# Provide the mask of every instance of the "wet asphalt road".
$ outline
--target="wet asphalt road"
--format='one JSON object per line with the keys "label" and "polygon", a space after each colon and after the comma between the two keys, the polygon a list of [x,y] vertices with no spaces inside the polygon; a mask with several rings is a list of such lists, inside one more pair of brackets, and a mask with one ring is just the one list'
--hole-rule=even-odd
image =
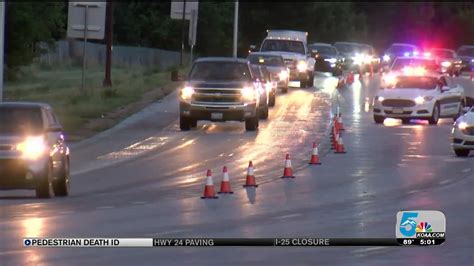
{"label": "wet asphalt road", "polygon": [[[87,141],[72,146],[73,166],[72,195],[65,199],[37,200],[30,191],[0,192],[0,265],[94,265],[98,264],[135,265],[169,265],[225,263],[230,265],[271,263],[278,265],[400,265],[473,265],[474,233],[474,200],[473,196],[474,156],[456,159],[450,147],[451,119],[443,119],[437,127],[414,121],[409,125],[403,125],[397,120],[386,120],[384,125],[374,125],[370,109],[370,103],[379,86],[379,77],[359,80],[336,95],[334,88],[337,80],[318,76],[315,89],[291,89],[289,94],[280,94],[267,122],[261,121],[259,133],[245,132],[243,123],[220,123],[200,122],[197,129],[182,133],[178,130],[176,95],[172,95],[122,123],[119,127]],[[443,211],[447,218],[447,242],[441,247],[350,247],[282,248],[159,248],[109,249],[23,248],[22,237],[394,237],[397,210],[430,209]],[[216,189],[220,183],[222,165],[229,167],[234,195],[225,195],[216,200],[201,200],[206,170],[213,169]],[[346,128],[343,137],[348,154],[333,154],[329,149],[327,133],[331,113],[339,104]],[[254,161],[257,182],[261,185],[256,189],[242,189],[248,160]],[[297,179],[281,180],[285,153],[290,153]],[[313,140],[320,144],[321,166],[307,166]],[[457,80],[467,89],[474,89],[473,83],[464,77]]]}

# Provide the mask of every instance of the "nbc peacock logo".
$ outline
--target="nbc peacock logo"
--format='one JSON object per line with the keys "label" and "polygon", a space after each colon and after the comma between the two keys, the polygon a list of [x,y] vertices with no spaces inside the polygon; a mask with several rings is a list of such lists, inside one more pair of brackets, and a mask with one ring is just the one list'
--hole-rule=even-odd
{"label": "nbc peacock logo", "polygon": [[416,232],[432,232],[432,225],[430,223],[426,222],[419,222],[416,227]]}

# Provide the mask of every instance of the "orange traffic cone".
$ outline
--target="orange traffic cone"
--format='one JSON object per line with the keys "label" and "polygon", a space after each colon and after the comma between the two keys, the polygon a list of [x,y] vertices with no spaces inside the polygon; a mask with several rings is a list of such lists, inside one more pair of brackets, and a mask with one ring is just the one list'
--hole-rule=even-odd
{"label": "orange traffic cone", "polygon": [[313,145],[311,158],[309,164],[314,165],[320,165],[321,163],[319,159],[318,149],[316,144],[317,143],[313,142]]}
{"label": "orange traffic cone", "polygon": [[250,161],[249,164],[247,173],[246,182],[243,186],[244,187],[258,187],[258,186],[255,181],[253,165],[252,161]]}
{"label": "orange traffic cone", "polygon": [[343,131],[345,130],[344,127],[342,119],[342,117],[340,114],[337,118],[337,120],[339,128],[338,127],[339,131]]}
{"label": "orange traffic cone", "polygon": [[340,126],[338,118],[338,115],[336,115],[335,117],[334,115],[333,124],[334,122],[334,127],[338,133],[340,130]]}
{"label": "orange traffic cone", "polygon": [[373,69],[373,65],[371,63],[370,68],[369,78],[370,77],[372,77],[374,73]]}
{"label": "orange traffic cone", "polygon": [[338,135],[337,129],[336,129],[334,125],[333,124],[333,129],[331,133],[331,149],[335,149],[336,143],[337,138],[336,140],[336,138]]}
{"label": "orange traffic cone", "polygon": [[293,176],[291,163],[290,156],[291,155],[287,154],[286,153],[285,164],[283,175],[281,178],[295,178],[295,176]]}
{"label": "orange traffic cone", "polygon": [[228,172],[226,165],[225,167],[224,165],[223,170],[223,177],[220,188],[219,194],[231,194],[233,193],[231,189],[230,184]]}
{"label": "orange traffic cone", "polygon": [[217,199],[216,193],[215,193],[213,181],[211,169],[207,171],[206,183],[204,191],[204,195],[200,198],[205,199]]}
{"label": "orange traffic cone", "polygon": [[339,154],[342,153],[346,153],[342,138],[343,137],[341,137],[339,135],[337,140],[335,153]]}

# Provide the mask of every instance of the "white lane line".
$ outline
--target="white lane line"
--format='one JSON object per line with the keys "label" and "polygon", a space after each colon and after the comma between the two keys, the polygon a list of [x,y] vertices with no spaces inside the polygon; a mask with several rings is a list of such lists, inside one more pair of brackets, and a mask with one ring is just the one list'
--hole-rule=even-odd
{"label": "white lane line", "polygon": [[149,204],[147,202],[139,201],[135,202],[132,202],[133,205],[142,205]]}
{"label": "white lane line", "polygon": [[275,219],[285,219],[289,218],[302,216],[302,214],[296,213],[298,214],[293,214],[280,216],[272,217]]}
{"label": "white lane line", "polygon": [[8,251],[0,252],[0,256],[4,256],[16,254],[29,253],[32,251],[30,250],[10,250],[12,251]]}
{"label": "white lane line", "polygon": [[96,208],[97,209],[112,209],[116,207],[111,206],[101,206]]}
{"label": "white lane line", "polygon": [[389,248],[387,247],[371,247],[367,248],[359,249],[352,251],[352,253],[365,253],[367,252],[379,250]]}
{"label": "white lane line", "polygon": [[438,184],[442,185],[446,184],[450,182],[450,180],[442,180],[444,181],[440,181]]}
{"label": "white lane line", "polygon": [[150,237],[156,236],[160,236],[172,234],[185,232],[189,232],[191,230],[187,229],[183,229],[181,230],[175,230],[167,231],[159,233],[147,234],[144,236],[152,236]]}
{"label": "white lane line", "polygon": [[463,173],[467,173],[471,171],[471,168],[467,168],[462,170]]}
{"label": "white lane line", "polygon": [[62,214],[71,214],[76,212],[73,211],[62,211],[58,213]]}

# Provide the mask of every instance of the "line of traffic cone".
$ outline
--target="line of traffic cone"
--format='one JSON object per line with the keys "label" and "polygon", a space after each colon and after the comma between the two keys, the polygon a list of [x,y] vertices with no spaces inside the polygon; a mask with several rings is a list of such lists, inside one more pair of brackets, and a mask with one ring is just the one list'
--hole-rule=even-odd
{"label": "line of traffic cone", "polygon": [[258,185],[256,183],[254,173],[253,164],[251,160],[249,163],[246,179],[246,183],[242,186],[245,188],[250,187],[258,187]]}
{"label": "line of traffic cone", "polygon": [[217,199],[218,197],[216,195],[214,187],[212,174],[211,170],[207,170],[206,181],[206,182],[203,195],[201,198],[204,199]]}
{"label": "line of traffic cone", "polygon": [[220,188],[219,194],[233,194],[233,192],[231,189],[229,177],[228,171],[226,166],[224,166],[223,169],[223,177]]}
{"label": "line of traffic cone", "polygon": [[341,154],[346,153],[342,138],[343,137],[339,136],[338,135],[336,143],[335,152],[333,153],[337,154]]}
{"label": "line of traffic cone", "polygon": [[321,165],[321,163],[319,157],[319,153],[318,148],[315,142],[313,142],[312,152],[309,164],[312,165]]}
{"label": "line of traffic cone", "polygon": [[283,175],[281,178],[295,178],[295,176],[293,174],[292,167],[291,163],[290,156],[289,154],[286,154],[285,161],[285,165]]}

